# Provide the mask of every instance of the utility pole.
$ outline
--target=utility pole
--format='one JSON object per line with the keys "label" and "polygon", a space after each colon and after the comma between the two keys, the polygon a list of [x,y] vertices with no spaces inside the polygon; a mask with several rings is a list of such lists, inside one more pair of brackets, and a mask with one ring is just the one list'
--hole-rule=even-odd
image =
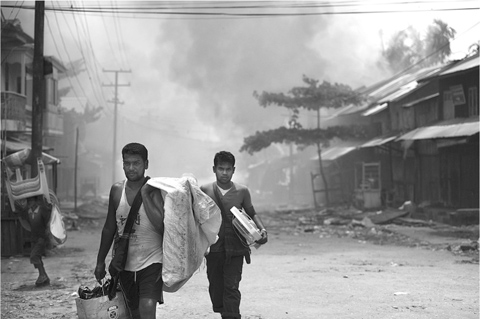
{"label": "utility pole", "polygon": [[42,157],[43,129],[43,113],[46,107],[46,98],[44,74],[44,25],[45,1],[35,1],[35,11],[34,46],[33,71],[33,88],[32,111],[32,115],[31,150],[30,158],[31,162],[31,176],[34,177],[38,175],[37,158]]}
{"label": "utility pole", "polygon": [[77,125],[76,130],[76,134],[75,149],[74,174],[74,212],[77,212],[77,189],[78,181],[77,183],[78,167],[78,154],[79,134],[79,128]]}
{"label": "utility pole", "polygon": [[110,72],[115,73],[115,84],[102,84],[102,86],[109,87],[115,86],[115,95],[113,101],[107,101],[114,103],[114,121],[113,142],[112,165],[112,183],[116,183],[116,178],[115,173],[116,169],[115,164],[115,160],[117,156],[116,151],[116,147],[117,141],[116,143],[117,133],[117,108],[118,104],[124,104],[118,100],[118,86],[130,86],[130,83],[126,84],[118,84],[118,73],[130,73],[130,70],[103,70],[103,72]]}

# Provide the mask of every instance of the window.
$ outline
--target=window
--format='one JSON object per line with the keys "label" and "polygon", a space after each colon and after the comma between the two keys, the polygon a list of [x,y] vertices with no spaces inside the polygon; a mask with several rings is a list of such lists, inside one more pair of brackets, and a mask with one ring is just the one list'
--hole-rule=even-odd
{"label": "window", "polygon": [[476,87],[470,87],[468,90],[468,110],[469,116],[479,115],[479,111],[478,92],[478,88]]}

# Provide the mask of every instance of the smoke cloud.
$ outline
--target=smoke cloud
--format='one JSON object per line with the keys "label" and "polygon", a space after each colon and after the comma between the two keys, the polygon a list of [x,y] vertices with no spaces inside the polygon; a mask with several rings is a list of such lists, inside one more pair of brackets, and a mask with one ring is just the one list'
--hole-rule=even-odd
{"label": "smoke cloud", "polygon": [[[195,174],[200,181],[213,179],[211,168],[215,151],[230,150],[238,157],[236,177],[241,180],[246,165],[281,154],[276,146],[252,156],[238,152],[246,136],[284,125],[289,115],[286,109],[273,106],[262,108],[253,96],[253,91],[286,92],[293,87],[302,85],[302,75],[322,81],[343,83],[355,88],[372,84],[389,76],[378,64],[383,43],[389,36],[378,31],[384,27],[394,28],[389,15],[343,15],[238,18],[168,17],[144,19],[132,16],[73,14],[47,11],[45,31],[45,55],[54,55],[66,64],[81,58],[90,72],[83,72],[73,79],[60,83],[60,87],[73,86],[68,98],[80,100],[88,99],[91,105],[104,107],[103,115],[100,120],[87,126],[84,148],[92,153],[96,153],[103,162],[109,163],[112,153],[114,113],[114,89],[102,84],[113,84],[115,75],[104,70],[127,70],[132,72],[119,73],[118,83],[123,84],[118,89],[117,122],[117,179],[122,177],[120,153],[122,145],[134,141],[146,144],[150,151],[151,162],[149,176],[179,176],[187,171]],[[4,11],[6,18],[15,16],[21,20],[24,31],[33,36],[33,10]],[[111,181],[108,172],[104,178],[107,186]],[[414,20],[402,22],[411,24]]]}

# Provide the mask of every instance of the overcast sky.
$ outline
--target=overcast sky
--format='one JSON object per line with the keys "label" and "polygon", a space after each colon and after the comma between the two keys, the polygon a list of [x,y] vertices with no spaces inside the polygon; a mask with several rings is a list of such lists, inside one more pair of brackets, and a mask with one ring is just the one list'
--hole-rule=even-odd
{"label": "overcast sky", "polygon": [[[347,84],[355,88],[385,79],[390,75],[378,66],[382,45],[393,33],[413,25],[421,32],[435,19],[441,19],[457,31],[457,39],[451,43],[455,57],[464,57],[470,44],[478,41],[480,16],[479,10],[410,12],[411,10],[438,9],[440,1],[434,1],[427,5],[419,1],[414,5],[392,6],[363,6],[340,7],[338,2],[247,2],[253,6],[260,4],[268,7],[247,10],[210,8],[204,10],[180,8],[180,3],[109,1],[47,1],[45,6],[56,10],[46,10],[45,29],[45,55],[54,55],[66,64],[79,60],[84,61],[86,69],[75,77],[61,82],[60,86],[74,86],[64,103],[72,107],[87,103],[104,108],[102,121],[89,127],[87,144],[112,149],[113,113],[114,88],[106,86],[115,83],[115,73],[105,71],[122,70],[131,72],[119,73],[119,89],[117,153],[125,143],[136,141],[146,143],[151,153],[150,176],[178,176],[184,172],[191,172],[201,178],[214,178],[211,169],[214,152],[225,149],[231,151],[243,162],[253,162],[268,158],[273,151],[262,152],[253,158],[238,152],[244,138],[258,130],[271,129],[284,124],[288,115],[287,110],[275,107],[261,108],[253,96],[254,91],[286,92],[294,86],[302,85],[302,75],[317,79]],[[24,31],[34,36],[34,10],[1,8],[6,19],[20,18]],[[325,12],[337,14],[281,16],[230,16],[236,13],[305,13],[309,13]],[[443,7],[478,7],[478,1],[443,1]],[[101,12],[72,12],[57,10],[70,5],[87,8],[101,8]],[[158,7],[160,3],[171,9],[159,14],[141,14],[149,7]],[[292,8],[292,4],[329,4],[329,8]],[[208,2],[212,6],[229,6],[246,2]],[[33,5],[33,2],[2,2],[2,4]],[[109,9],[131,7],[129,14]],[[371,12],[376,10],[404,12],[386,13],[351,13],[356,12]],[[198,15],[199,12],[224,13],[223,15]],[[197,14],[193,15],[171,14],[179,11]],[[199,5],[193,1],[182,5]]]}

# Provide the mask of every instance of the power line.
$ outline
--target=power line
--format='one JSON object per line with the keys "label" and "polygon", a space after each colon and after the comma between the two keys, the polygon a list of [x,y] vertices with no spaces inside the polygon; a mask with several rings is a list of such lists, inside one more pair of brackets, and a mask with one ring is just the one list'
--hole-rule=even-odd
{"label": "power line", "polygon": [[[90,82],[92,89],[99,104],[102,105],[102,104],[98,96],[97,88],[99,87],[100,81],[96,67],[90,68],[90,58],[86,59],[85,53],[90,56],[91,52],[93,55],[93,48],[91,42],[92,37],[91,37],[88,26],[88,21],[86,20],[86,16],[84,16],[84,24],[80,19],[79,23],[82,27],[84,35],[84,40],[86,44],[86,48],[85,52],[81,50],[82,57],[84,58],[86,69]],[[90,70],[91,68],[95,74],[98,81],[97,86],[94,86],[92,82],[93,79]],[[104,103],[106,100],[102,90],[100,90]],[[74,16],[74,21],[78,33],[78,28],[76,20]]]}
{"label": "power line", "polygon": [[[48,17],[45,14],[45,19],[47,22],[47,26],[51,35],[52,35],[52,39],[57,52],[58,53],[60,58],[61,58],[61,55],[59,51],[58,46],[53,35],[50,25]],[[74,93],[77,98],[77,99],[81,104],[81,102],[79,99],[79,97],[75,90],[75,87],[71,81],[70,77],[68,75],[67,78]],[[85,92],[82,87],[80,82],[77,77],[77,81],[79,84],[81,89],[84,93],[85,95]],[[70,57],[69,56],[68,58],[71,64],[71,62]],[[63,41],[63,37],[62,40],[65,48],[65,44]],[[66,50],[67,55],[68,57],[68,52]]]}
{"label": "power line", "polygon": [[125,53],[125,48],[123,44],[125,42],[120,40],[122,40],[121,28],[121,24],[119,22],[119,18],[117,13],[115,10],[114,17],[114,25],[117,38],[118,39],[117,44],[119,48],[118,53],[119,51],[120,57],[120,58],[125,65],[128,65],[127,58],[126,60]]}
{"label": "power line", "polygon": [[[18,1],[16,1],[14,6],[12,8],[12,10],[11,10],[7,20],[10,20],[11,17],[15,8],[17,8],[17,5]],[[19,7],[19,8],[16,13],[14,18],[12,19],[15,20],[20,12],[20,10],[23,5],[24,1],[22,1],[22,3]],[[2,12],[2,18],[4,18],[3,11]],[[4,26],[2,26],[1,30],[3,31]],[[7,25],[6,23],[5,26]]]}
{"label": "power line", "polygon": [[[17,10],[17,12],[14,18],[15,19],[16,19],[20,11],[20,10],[21,9]],[[8,19],[10,19],[11,16],[14,10],[13,7],[11,11]],[[16,1],[15,5],[19,2],[17,1]],[[22,5],[21,6],[23,5],[24,1],[22,1]]]}
{"label": "power line", "polygon": [[[63,16],[66,24],[68,28],[73,40],[82,56],[83,61],[85,64],[86,70],[90,80],[92,80],[89,70],[88,60],[86,58],[84,54],[84,52],[80,44],[76,40],[80,41],[80,37],[78,34],[78,38],[74,36],[72,29],[71,30],[70,25],[68,22],[65,18],[65,16]],[[93,91],[95,95],[95,98],[100,105],[102,105],[101,100],[98,96],[97,89],[96,91],[96,86],[90,81],[91,86]],[[62,33],[60,33],[60,38],[61,38],[64,45],[64,48],[67,53],[68,54],[64,38]],[[60,31],[60,25],[59,25],[57,16],[55,11],[55,18],[57,23],[57,27]],[[103,97],[103,101],[107,101],[104,95],[102,90],[100,90],[101,96]],[[75,78],[76,76],[78,82],[80,82],[78,78],[76,72],[75,74]],[[72,64],[72,62],[70,56],[69,57],[70,64]],[[82,87],[82,90],[86,97],[85,89],[84,91]],[[98,78],[98,73],[96,72],[98,81],[100,83],[99,79]],[[96,71],[96,67],[92,70]]]}
{"label": "power line", "polygon": [[[104,15],[101,15],[102,22],[103,22],[107,37],[108,43],[112,52],[112,55],[117,59],[116,50],[114,50],[111,41],[111,36],[109,34],[107,25],[105,20]],[[118,63],[121,62],[117,60],[117,63],[120,65],[122,63]]]}
{"label": "power line", "polygon": [[[189,16],[254,17],[276,17],[299,16],[338,15],[393,13],[406,13],[421,12],[444,11],[468,11],[480,9],[476,1],[462,1],[465,2],[473,2],[477,5],[465,5],[461,6],[456,3],[458,7],[432,7],[434,6],[445,5],[445,2],[420,1],[410,2],[406,1],[371,4],[374,9],[366,10],[360,10],[366,6],[366,3],[361,1],[339,3],[315,2],[299,5],[294,3],[281,6],[270,3],[266,5],[210,6],[212,7],[195,5],[197,6],[186,7],[182,1],[179,5],[170,4],[167,6],[151,6],[142,8],[127,6],[118,6],[114,7],[100,6],[80,7],[72,5],[68,7],[58,8],[52,8],[46,7],[46,10],[57,10],[71,12],[93,13],[130,14],[138,14],[164,16],[172,15]],[[297,9],[296,12],[234,12],[240,10],[247,10]],[[298,12],[298,9],[326,9],[333,9],[329,11],[303,12]],[[375,9],[375,7],[392,7],[396,5],[401,8],[389,9]],[[421,4],[429,5],[423,9],[417,7]],[[21,6],[25,9],[33,9],[33,6]],[[408,5],[414,5],[418,8],[407,8]],[[204,9],[212,10],[213,11],[199,11]],[[217,12],[213,10],[230,10]],[[343,10],[350,7],[354,7],[349,10]],[[197,10],[192,12],[186,10]],[[360,8],[357,10],[351,10],[356,8]],[[7,5],[3,7],[11,7]]]}

